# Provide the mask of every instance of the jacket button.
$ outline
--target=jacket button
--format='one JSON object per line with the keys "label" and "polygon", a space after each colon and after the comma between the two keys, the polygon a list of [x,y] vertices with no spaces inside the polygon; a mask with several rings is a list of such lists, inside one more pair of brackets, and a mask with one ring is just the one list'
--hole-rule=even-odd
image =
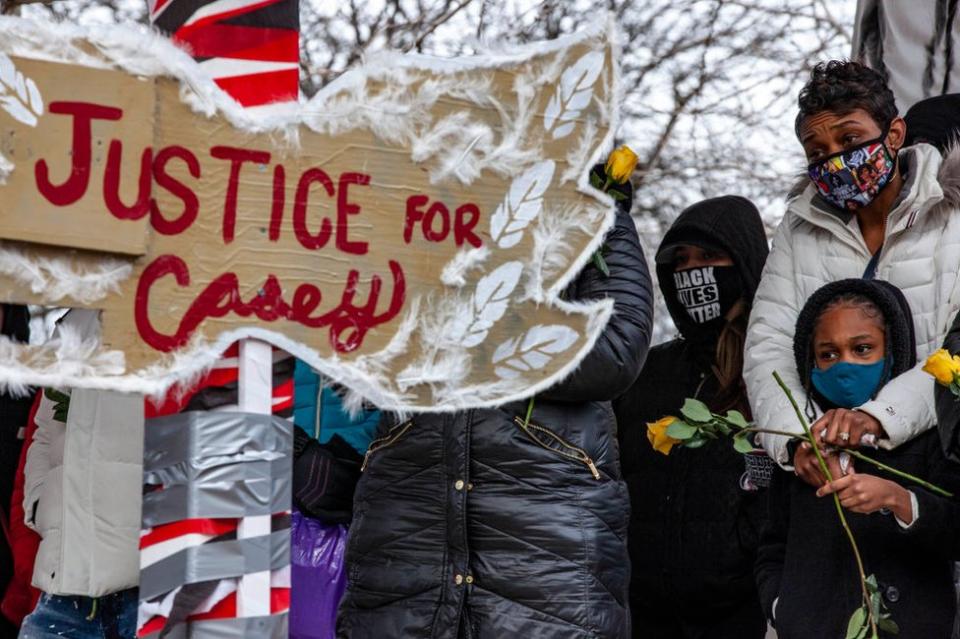
{"label": "jacket button", "polygon": [[466,487],[468,491],[472,491],[473,489],[473,484],[468,482]]}
{"label": "jacket button", "polygon": [[465,484],[466,483],[462,480],[457,479],[454,485],[454,486],[457,491],[459,491],[463,489]]}
{"label": "jacket button", "polygon": [[884,592],[884,596],[887,601],[891,603],[895,603],[899,600],[900,596],[899,590],[894,586],[888,586]]}
{"label": "jacket button", "polygon": [[466,583],[469,584],[473,584],[474,580],[475,579],[471,576],[473,575],[467,575],[465,579]]}
{"label": "jacket button", "polygon": [[456,574],[454,579],[456,584],[458,586],[462,584],[464,579],[462,574]]}

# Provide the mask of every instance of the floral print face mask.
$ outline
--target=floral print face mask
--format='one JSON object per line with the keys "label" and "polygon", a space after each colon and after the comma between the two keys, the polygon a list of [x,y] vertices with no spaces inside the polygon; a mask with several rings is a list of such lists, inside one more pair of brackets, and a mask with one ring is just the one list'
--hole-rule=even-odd
{"label": "floral print face mask", "polygon": [[881,190],[888,184],[896,166],[895,158],[884,142],[886,132],[880,137],[854,148],[843,151],[809,165],[808,174],[823,198],[833,206],[844,211],[853,212],[870,204]]}

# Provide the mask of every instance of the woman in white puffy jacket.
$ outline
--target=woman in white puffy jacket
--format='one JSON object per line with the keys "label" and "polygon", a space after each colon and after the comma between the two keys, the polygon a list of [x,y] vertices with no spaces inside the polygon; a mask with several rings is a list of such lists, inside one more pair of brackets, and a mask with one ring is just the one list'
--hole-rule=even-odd
{"label": "woman in white puffy jacket", "polygon": [[[21,639],[65,637],[117,639],[135,637],[136,625],[143,440],[143,399],[141,395],[75,389],[64,391],[45,391],[36,414],[37,429],[25,463],[24,518],[42,537],[35,563],[33,584],[44,592],[34,611],[25,619],[19,635]],[[84,340],[96,336],[99,327],[96,311],[73,310],[61,322],[58,331],[73,330]]]}
{"label": "woman in white puffy jacket", "polygon": [[[940,346],[958,306],[957,282],[960,269],[960,152],[955,150],[942,155],[926,143],[902,149],[907,127],[897,113],[893,95],[880,74],[855,62],[833,61],[816,66],[800,95],[796,131],[807,158],[809,179],[802,192],[792,198],[774,239],[754,303],[747,335],[744,374],[755,417],[759,427],[800,432],[800,426],[788,401],[771,374],[777,370],[815,423],[813,430],[824,442],[841,447],[875,442],[892,448],[935,425],[934,383],[920,368],[925,357]],[[911,307],[916,330],[918,367],[892,380],[873,398],[853,410],[839,409],[820,414],[798,379],[793,362],[793,332],[799,310],[810,295],[825,283],[846,278],[875,278],[889,281],[903,291]],[[811,449],[791,448],[786,437],[765,436],[762,441],[769,454],[816,486],[824,482]]]}

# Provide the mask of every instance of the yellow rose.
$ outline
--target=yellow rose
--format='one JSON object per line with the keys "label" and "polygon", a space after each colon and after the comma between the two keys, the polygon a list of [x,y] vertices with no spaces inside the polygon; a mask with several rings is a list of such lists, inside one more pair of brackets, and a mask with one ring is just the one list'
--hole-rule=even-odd
{"label": "yellow rose", "polygon": [[674,445],[680,443],[680,441],[666,434],[668,427],[678,419],[672,416],[667,416],[655,422],[647,424],[648,431],[647,436],[653,448],[664,455],[668,455]]}
{"label": "yellow rose", "polygon": [[929,356],[922,369],[936,378],[941,385],[948,386],[954,382],[955,375],[960,374],[960,357],[953,356],[945,349],[939,349]]}
{"label": "yellow rose", "polygon": [[638,161],[638,156],[627,146],[623,145],[611,153],[607,161],[605,168],[607,176],[610,180],[618,184],[622,184],[627,181],[634,170]]}

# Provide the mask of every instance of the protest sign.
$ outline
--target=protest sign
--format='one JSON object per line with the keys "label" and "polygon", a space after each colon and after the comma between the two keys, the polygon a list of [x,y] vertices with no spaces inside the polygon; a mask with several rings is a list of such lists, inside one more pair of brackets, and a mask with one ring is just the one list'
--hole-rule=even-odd
{"label": "protest sign", "polygon": [[345,75],[298,108],[245,112],[200,73],[192,59],[159,37],[114,30],[78,37],[77,30],[5,18],[0,25],[0,150],[5,181],[0,187],[0,300],[101,309],[102,333],[98,343],[79,342],[68,334],[42,348],[0,344],[0,381],[159,393],[210,365],[227,345],[242,337],[257,337],[289,351],[365,398],[387,408],[445,410],[493,404],[530,395],[568,374],[592,345],[612,309],[610,301],[573,305],[559,296],[599,246],[612,218],[612,202],[587,186],[586,171],[605,149],[615,122],[616,73],[608,27],[599,26],[568,38],[494,56],[448,61],[422,57],[381,56]]}

